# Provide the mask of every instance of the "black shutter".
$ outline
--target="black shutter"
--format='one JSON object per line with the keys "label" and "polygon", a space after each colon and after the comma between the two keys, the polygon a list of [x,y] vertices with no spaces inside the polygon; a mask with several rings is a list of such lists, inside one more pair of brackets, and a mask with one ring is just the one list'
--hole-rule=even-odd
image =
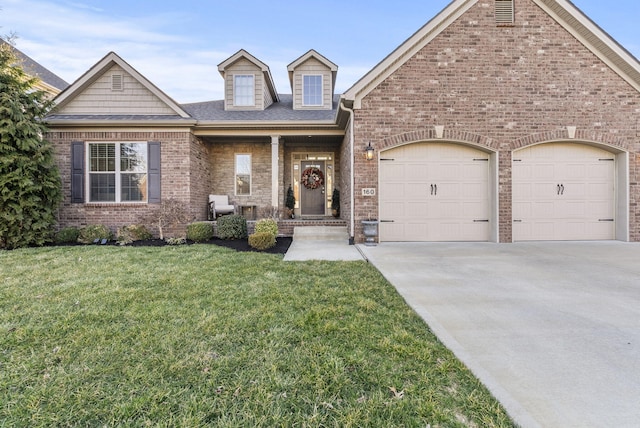
{"label": "black shutter", "polygon": [[85,192],[84,189],[85,178],[84,169],[85,158],[84,153],[84,142],[72,142],[72,146],[71,155],[72,159],[71,184],[71,203],[84,203]]}
{"label": "black shutter", "polygon": [[161,203],[161,142],[148,142],[148,203]]}

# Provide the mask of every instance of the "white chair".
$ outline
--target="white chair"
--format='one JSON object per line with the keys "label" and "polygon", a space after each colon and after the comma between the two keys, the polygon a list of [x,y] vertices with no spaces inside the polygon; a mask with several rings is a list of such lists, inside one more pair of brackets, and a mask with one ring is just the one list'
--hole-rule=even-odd
{"label": "white chair", "polygon": [[220,215],[229,214],[233,214],[235,211],[235,206],[229,203],[228,196],[226,195],[209,195],[209,210],[210,220],[214,220]]}

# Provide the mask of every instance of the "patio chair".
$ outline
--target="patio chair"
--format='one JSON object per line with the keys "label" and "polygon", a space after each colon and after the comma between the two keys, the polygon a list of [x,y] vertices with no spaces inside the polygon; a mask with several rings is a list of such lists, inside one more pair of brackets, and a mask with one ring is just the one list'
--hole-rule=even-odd
{"label": "patio chair", "polygon": [[233,214],[235,211],[235,206],[229,203],[228,196],[226,195],[209,195],[209,214],[210,220],[215,220],[220,215],[229,214]]}

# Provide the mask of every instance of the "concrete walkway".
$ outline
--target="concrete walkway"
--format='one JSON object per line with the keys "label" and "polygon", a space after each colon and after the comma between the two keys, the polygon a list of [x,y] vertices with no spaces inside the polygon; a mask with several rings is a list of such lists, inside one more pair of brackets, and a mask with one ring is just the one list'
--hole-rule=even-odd
{"label": "concrete walkway", "polygon": [[501,402],[517,423],[526,428],[539,427],[640,427],[640,244],[613,242],[549,242],[507,244],[473,243],[384,243],[374,247],[359,247],[364,254],[397,289],[447,347],[471,369]]}
{"label": "concrete walkway", "polygon": [[294,239],[292,243],[284,257],[284,261],[328,260],[333,261],[349,261],[364,260],[363,256],[356,245],[349,245],[347,240],[298,240]]}

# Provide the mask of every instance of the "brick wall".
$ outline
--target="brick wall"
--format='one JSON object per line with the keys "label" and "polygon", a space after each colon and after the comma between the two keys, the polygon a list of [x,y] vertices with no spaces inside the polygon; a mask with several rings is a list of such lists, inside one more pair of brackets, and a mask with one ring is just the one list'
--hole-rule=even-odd
{"label": "brick wall", "polygon": [[[637,125],[640,120],[640,94],[601,61],[531,1],[517,0],[515,25],[511,27],[497,27],[494,20],[493,1],[481,0],[363,99],[362,109],[356,110],[355,131],[356,154],[371,140],[378,152],[404,143],[434,139],[433,126],[445,126],[444,140],[455,140],[486,147],[499,153],[499,238],[501,242],[511,242],[511,153],[515,149],[536,143],[568,139],[567,126],[577,126],[576,140],[613,146],[630,152],[630,175],[631,190],[630,234],[633,241],[640,241],[640,186],[640,160]],[[377,217],[377,198],[365,198],[358,194],[363,187],[377,187],[377,164],[355,155],[356,169],[355,189],[358,242],[363,240],[358,221],[370,215]]]}
{"label": "brick wall", "polygon": [[[267,142],[244,142],[216,143],[212,144],[209,149],[209,161],[212,166],[211,180],[209,184],[210,194],[227,194],[231,203],[238,205],[255,205],[259,210],[272,205],[271,196],[272,191],[271,186],[272,173],[271,160],[271,140]],[[251,154],[252,169],[251,186],[251,196],[235,195],[235,154]],[[279,189],[279,194],[284,195],[283,190]]]}

